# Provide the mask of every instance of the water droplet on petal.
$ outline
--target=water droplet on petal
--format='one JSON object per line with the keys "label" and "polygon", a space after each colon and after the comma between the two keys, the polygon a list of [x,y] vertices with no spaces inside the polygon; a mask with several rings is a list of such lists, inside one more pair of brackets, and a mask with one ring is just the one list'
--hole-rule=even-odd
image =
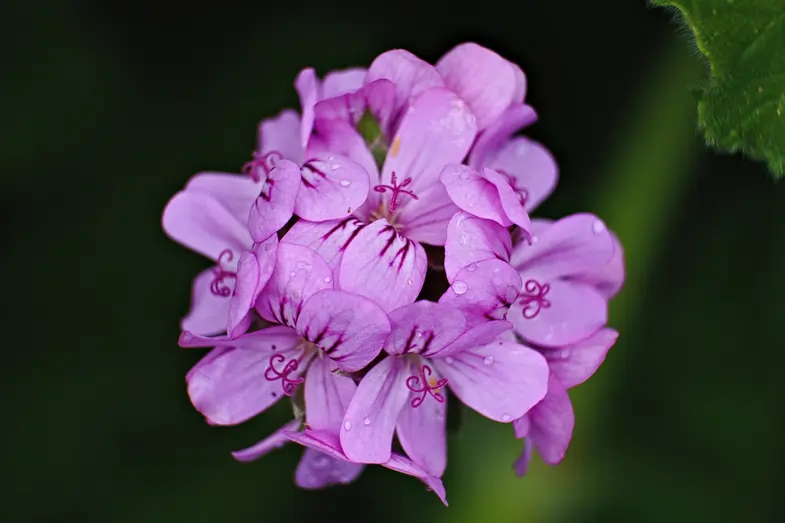
{"label": "water droplet on petal", "polygon": [[595,234],[599,234],[605,231],[605,225],[601,220],[597,219],[598,220],[595,220],[592,226],[592,230]]}
{"label": "water droplet on petal", "polygon": [[291,271],[290,274],[291,277],[293,277],[297,274],[296,273],[295,271]]}
{"label": "water droplet on petal", "polygon": [[454,359],[452,357],[448,356],[445,358],[445,362],[448,364],[452,364],[454,361]]}
{"label": "water droplet on petal", "polygon": [[504,413],[501,418],[503,420],[501,421],[507,422],[511,420],[511,415]]}
{"label": "water droplet on petal", "polygon": [[536,236],[532,236],[531,241],[532,244],[536,244],[538,241],[538,237]]}
{"label": "water droplet on petal", "polygon": [[328,276],[324,278],[324,282],[326,283],[330,283],[332,281],[330,276]]}
{"label": "water droplet on petal", "polygon": [[484,358],[483,363],[486,365],[492,365],[494,361],[494,359],[492,356],[488,356]]}
{"label": "water droplet on petal", "polygon": [[342,180],[340,183],[341,186],[343,187],[347,187],[351,186],[351,183],[353,183],[349,180]]}
{"label": "water droplet on petal", "polygon": [[568,348],[564,348],[566,349],[561,349],[558,353],[558,357],[562,359],[568,359],[570,355],[570,349]]}
{"label": "water droplet on petal", "polygon": [[418,331],[415,332],[415,337],[420,338],[418,337],[422,337],[422,332]]}
{"label": "water droplet on petal", "polygon": [[461,173],[460,177],[464,180],[468,180],[469,178],[469,173],[465,171]]}
{"label": "water droplet on petal", "polygon": [[476,270],[477,267],[475,263],[472,263],[467,266],[466,267],[467,271],[468,271],[472,272]]}
{"label": "water droplet on petal", "polygon": [[452,286],[454,293],[458,295],[461,295],[467,292],[468,288],[468,286],[465,282],[458,280],[460,281],[455,281]]}
{"label": "water droplet on petal", "polygon": [[372,423],[371,422],[370,418],[366,417],[363,420],[363,424],[366,426],[368,426]]}
{"label": "water droplet on petal", "polygon": [[339,164],[335,164],[335,163],[331,165],[331,171],[335,171],[339,170],[341,166]]}
{"label": "water droplet on petal", "polygon": [[413,284],[413,280],[409,279],[408,278],[407,283],[410,286],[414,285]]}
{"label": "water droplet on petal", "polygon": [[344,430],[348,431],[351,429],[352,425],[350,421],[345,421],[343,426],[344,428]]}

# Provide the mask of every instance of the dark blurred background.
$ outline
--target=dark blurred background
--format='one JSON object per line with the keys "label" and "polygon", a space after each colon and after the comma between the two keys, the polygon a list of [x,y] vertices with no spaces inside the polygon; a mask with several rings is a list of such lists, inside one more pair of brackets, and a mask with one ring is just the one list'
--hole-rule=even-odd
{"label": "dark blurred background", "polygon": [[[692,89],[705,75],[705,65],[671,13],[628,0],[597,2],[429,3],[415,8],[389,2],[255,5],[175,0],[36,2],[9,1],[0,8],[0,116],[0,199],[4,286],[11,289],[4,329],[9,334],[2,365],[2,520],[32,522],[274,522],[278,521],[581,522],[768,522],[785,520],[781,481],[785,478],[783,402],[785,283],[785,185],[775,183],[761,165],[707,151],[696,131]],[[541,120],[527,132],[550,147],[561,165],[560,187],[537,214],[550,218],[580,211],[598,212],[618,233],[626,249],[628,280],[623,292],[612,304],[611,322],[622,335],[595,378],[572,392],[578,418],[573,443],[562,466],[548,469],[537,459],[526,479],[515,479],[510,467],[520,449],[510,430],[465,411],[461,430],[450,438],[447,510],[415,480],[377,467],[368,468],[356,484],[311,493],[294,488],[292,477],[301,450],[292,445],[250,465],[233,462],[228,451],[252,444],[287,419],[285,405],[238,428],[209,428],[187,400],[183,375],[200,355],[177,348],[178,321],[188,308],[191,278],[209,262],[166,239],[160,228],[160,213],[168,198],[200,169],[237,171],[254,150],[257,121],[298,103],[292,84],[298,70],[311,64],[320,72],[367,63],[384,50],[401,46],[432,62],[454,45],[468,39],[490,47],[523,66],[529,81],[528,101],[537,108]]]}

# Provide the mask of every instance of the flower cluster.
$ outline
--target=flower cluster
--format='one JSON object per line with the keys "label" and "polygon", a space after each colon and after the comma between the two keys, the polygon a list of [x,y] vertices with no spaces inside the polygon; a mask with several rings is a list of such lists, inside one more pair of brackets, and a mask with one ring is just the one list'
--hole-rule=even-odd
{"label": "flower cluster", "polygon": [[445,502],[446,428],[448,393],[487,418],[512,425],[525,447],[514,468],[524,475],[533,447],[550,464],[561,462],[571,438],[574,418],[567,390],[592,376],[618,335],[607,327],[607,303],[620,289],[624,276],[622,249],[614,235],[593,214],[575,214],[557,221],[531,220],[528,214],[554,190],[558,167],[544,146],[515,133],[536,120],[534,109],[524,103],[527,80],[520,68],[480,45],[465,43],[449,51],[433,66],[402,49],[383,53],[366,69],[346,69],[318,78],[313,69],[304,69],[295,80],[302,114],[287,110],[260,124],[258,148],[240,174],[198,173],[166,204],[162,228],[173,239],[216,262],[194,280],[191,310],[183,320],[180,346],[213,348],[187,375],[188,394],[195,408],[213,425],[241,424],[286,397],[293,403],[293,420],[250,448],[233,453],[239,461],[253,460],[291,440],[306,447],[294,478],[303,489],[352,482],[366,464],[377,464],[419,478]]}

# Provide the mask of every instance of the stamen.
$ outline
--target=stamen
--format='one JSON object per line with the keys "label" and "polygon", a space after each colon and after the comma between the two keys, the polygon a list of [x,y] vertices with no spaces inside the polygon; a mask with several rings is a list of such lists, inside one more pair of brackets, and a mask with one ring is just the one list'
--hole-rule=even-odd
{"label": "stamen", "polygon": [[241,172],[250,176],[254,182],[259,182],[262,178],[260,171],[263,171],[265,176],[269,175],[270,171],[275,167],[278,161],[284,159],[282,153],[275,151],[270,151],[260,156],[255,150],[252,154],[253,158],[252,160],[244,164]]}
{"label": "stamen", "polygon": [[231,295],[232,291],[224,280],[227,278],[234,278],[236,281],[236,273],[228,270],[224,268],[224,264],[232,261],[233,257],[233,252],[229,249],[225,249],[219,255],[216,267],[213,270],[214,278],[210,285],[210,290],[214,295],[222,297],[228,297]]}
{"label": "stamen", "polygon": [[427,365],[422,365],[419,375],[413,375],[407,378],[406,385],[409,390],[415,393],[421,393],[421,395],[412,399],[410,405],[414,408],[419,407],[424,401],[427,395],[432,396],[438,403],[445,403],[445,397],[439,391],[448,384],[447,378],[442,378],[434,383],[429,382],[428,377],[432,375],[432,369]]}
{"label": "stamen", "polygon": [[301,377],[293,379],[289,377],[290,373],[297,371],[299,364],[299,360],[295,358],[288,361],[281,372],[276,369],[276,363],[281,363],[286,359],[281,353],[271,355],[269,361],[269,365],[265,372],[264,377],[269,381],[274,381],[281,378],[282,389],[285,395],[290,396],[293,394],[297,386],[304,381]]}
{"label": "stamen", "polygon": [[412,177],[406,177],[400,185],[398,185],[397,180],[397,176],[395,172],[393,172],[391,181],[392,185],[376,185],[373,190],[380,193],[384,193],[388,188],[392,193],[392,194],[389,204],[389,210],[394,211],[398,206],[398,197],[401,193],[409,196],[416,200],[420,199],[411,190],[402,189],[412,183]]}
{"label": "stamen", "polygon": [[550,289],[549,283],[542,284],[533,279],[528,279],[524,285],[524,293],[521,294],[519,301],[523,306],[522,312],[525,319],[532,319],[537,316],[542,308],[549,308],[552,303],[545,298]]}

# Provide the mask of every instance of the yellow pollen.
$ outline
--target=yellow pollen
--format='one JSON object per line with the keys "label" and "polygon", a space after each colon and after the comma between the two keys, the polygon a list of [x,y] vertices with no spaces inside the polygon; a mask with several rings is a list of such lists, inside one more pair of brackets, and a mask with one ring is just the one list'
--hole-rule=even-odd
{"label": "yellow pollen", "polygon": [[[432,377],[428,378],[429,387],[433,388],[437,386],[438,381],[436,378]],[[433,389],[436,391],[441,390],[439,389]]]}
{"label": "yellow pollen", "polygon": [[401,141],[400,137],[396,137],[392,145],[391,149],[391,153],[393,157],[397,156],[399,152]]}

